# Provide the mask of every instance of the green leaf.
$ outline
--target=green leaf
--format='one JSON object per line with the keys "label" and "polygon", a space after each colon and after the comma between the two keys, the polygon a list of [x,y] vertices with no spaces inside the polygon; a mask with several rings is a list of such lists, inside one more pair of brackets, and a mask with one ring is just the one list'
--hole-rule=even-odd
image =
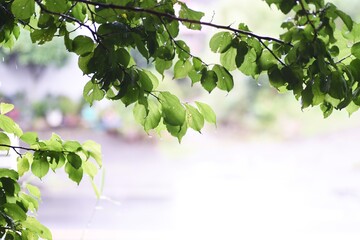
{"label": "green leaf", "polygon": [[31,170],[33,174],[41,179],[42,178],[48,173],[49,169],[49,164],[46,160],[42,159],[36,159],[38,160],[34,160],[31,165]]}
{"label": "green leaf", "polygon": [[166,124],[167,125],[178,126],[182,126],[185,121],[186,112],[184,108],[177,97],[174,95],[168,92],[160,92],[159,97],[162,109],[162,115]]}
{"label": "green leaf", "polygon": [[211,93],[211,92],[217,85],[217,83],[218,79],[216,74],[215,71],[211,70],[207,70],[205,68],[202,72],[201,83],[204,89]]}
{"label": "green leaf", "polygon": [[148,101],[147,104],[147,108],[146,106],[142,104],[136,103],[134,107],[133,112],[135,120],[143,126],[145,131],[147,132],[152,129],[154,129],[158,126],[161,119],[161,113],[159,109],[159,107],[156,103],[152,101]]}
{"label": "green leaf", "polygon": [[38,199],[41,199],[41,193],[39,188],[38,187],[31,184],[26,184],[26,187],[29,193],[33,196]]}
{"label": "green leaf", "polygon": [[68,173],[69,178],[75,182],[79,185],[83,177],[83,168],[79,168],[77,169],[73,167],[70,163],[66,163],[65,166],[65,172]]}
{"label": "green leaf", "polygon": [[187,131],[188,127],[186,122],[183,122],[185,123],[181,126],[173,126],[166,124],[166,128],[170,134],[178,139],[178,140],[180,144],[183,137],[184,137]]}
{"label": "green leaf", "polygon": [[11,5],[11,9],[12,15],[13,13],[15,17],[22,20],[26,20],[30,18],[35,12],[35,1],[33,0],[14,0]]}
{"label": "green leaf", "polygon": [[9,117],[4,115],[0,115],[0,130],[1,128],[4,132],[11,133],[12,133],[19,137],[22,135],[22,131],[18,125],[10,118]]}
{"label": "green leaf", "polygon": [[79,2],[72,7],[72,12],[71,12],[74,17],[78,19],[82,22],[84,22],[85,18],[86,18],[86,14],[83,13],[86,11],[86,5],[82,3]]}
{"label": "green leaf", "polygon": [[[178,2],[181,6],[181,8],[179,12],[179,17],[182,18],[191,20],[200,21],[201,19],[205,14],[203,12],[195,11],[187,7],[186,4],[182,3],[183,2]],[[184,21],[182,21],[182,24],[186,26],[188,28],[194,30],[201,30],[201,25],[196,23],[192,23]]]}
{"label": "green leaf", "polygon": [[223,53],[227,51],[231,46],[232,40],[232,35],[228,32],[218,32],[220,33],[216,33],[211,39],[209,43],[211,51],[215,52]]}
{"label": "green leaf", "polygon": [[11,141],[7,134],[6,134],[2,132],[0,132],[0,145],[9,145],[7,146],[0,146],[0,151],[8,151],[9,149],[10,144],[11,146]]}
{"label": "green leaf", "polygon": [[22,222],[23,227],[24,227],[32,231],[32,232],[36,232],[39,236],[40,237],[47,240],[52,240],[52,235],[49,229],[36,220],[34,217],[27,216],[26,221]]}
{"label": "green leaf", "polygon": [[203,115],[199,112],[199,110],[192,106],[188,104],[186,104],[185,107],[186,107],[187,117],[187,124],[188,126],[196,131],[200,132],[204,125],[204,119]]}
{"label": "green leaf", "polygon": [[249,50],[245,56],[245,59],[243,63],[239,69],[245,75],[254,77],[258,72],[257,64],[256,62],[257,56],[256,52],[253,48]]}
{"label": "green leaf", "polygon": [[17,181],[19,177],[18,173],[15,171],[10,169],[4,168],[0,168],[0,178],[8,177],[9,178],[14,179],[12,180]]}
{"label": "green leaf", "polygon": [[229,92],[233,89],[234,85],[233,77],[232,76],[227,69],[217,64],[211,69],[216,73],[218,81],[217,82],[217,87],[222,90]]}
{"label": "green leaf", "polygon": [[178,40],[174,43],[176,43],[176,51],[178,55],[178,58],[182,60],[184,60],[189,59],[190,55],[190,49],[188,45],[183,41],[182,40]]}
{"label": "green leaf", "polygon": [[68,161],[75,169],[79,169],[82,165],[82,160],[79,155],[78,155],[74,153],[70,153],[67,155],[67,159]]}
{"label": "green leaf", "polygon": [[175,65],[174,68],[174,79],[179,79],[187,77],[188,73],[191,71],[192,67],[192,65],[190,61],[188,60],[178,60]]}
{"label": "green leaf", "polygon": [[38,200],[30,196],[23,193],[20,193],[20,197],[22,202],[24,205],[28,205],[28,209],[34,213],[38,210],[39,204]]}
{"label": "green leaf", "polygon": [[245,57],[248,52],[248,46],[246,42],[245,41],[241,41],[241,42],[237,44],[236,48],[237,52],[236,56],[235,61],[237,68],[240,68],[244,61]]}
{"label": "green leaf", "polygon": [[5,114],[6,114],[14,109],[14,105],[12,104],[4,103],[0,103],[0,114],[4,115]]}
{"label": "green leaf", "polygon": [[194,70],[191,70],[188,74],[188,75],[191,80],[193,86],[196,83],[201,81],[202,74],[200,73],[202,72],[198,72]]}
{"label": "green leaf", "polygon": [[17,170],[19,175],[22,176],[27,172],[29,171],[30,167],[29,161],[28,161],[27,157],[23,156],[21,158],[19,157],[17,161]]}
{"label": "green leaf", "polygon": [[197,101],[195,102],[198,108],[206,121],[210,123],[216,124],[216,115],[215,113],[210,106],[204,103],[198,102]]}
{"label": "green leaf", "polygon": [[6,203],[1,206],[1,208],[2,210],[15,221],[25,221],[27,217],[27,216],[24,210],[18,205],[14,203]]}
{"label": "green leaf", "polygon": [[96,161],[99,167],[103,166],[102,165],[101,147],[99,144],[91,140],[87,140],[89,141],[84,142],[82,146],[83,150],[87,151],[92,158]]}
{"label": "green leaf", "polygon": [[127,89],[125,94],[121,99],[121,100],[124,104],[126,107],[134,103],[139,100],[140,91],[139,86],[135,83],[132,84],[127,86]]}
{"label": "green leaf", "polygon": [[98,172],[98,168],[91,162],[89,161],[85,161],[83,164],[83,169],[84,173],[85,173],[90,176],[91,179],[95,179],[94,178]]}
{"label": "green leaf", "polygon": [[157,89],[157,88],[159,85],[159,81],[157,77],[151,72],[145,69],[143,69],[143,71],[150,79],[152,84],[152,88],[153,90]]}
{"label": "green leaf", "polygon": [[350,104],[346,107],[346,111],[349,113],[349,117],[350,116],[355,112],[359,110],[360,106],[356,105],[354,102],[350,102]]}
{"label": "green leaf", "polygon": [[96,99],[98,101],[103,99],[105,95],[104,91],[103,91],[100,89],[98,84],[94,84],[91,80],[85,85],[83,92],[83,97],[91,106]]}
{"label": "green leaf", "polygon": [[360,42],[355,43],[351,48],[351,50],[352,56],[353,54],[356,58],[360,59]]}
{"label": "green leaf", "polygon": [[325,102],[324,103],[320,105],[320,107],[323,113],[324,118],[326,118],[330,116],[333,110],[333,106],[329,103]]}
{"label": "green leaf", "polygon": [[277,89],[278,89],[286,84],[286,82],[281,72],[278,68],[279,67],[275,66],[268,70],[268,75],[270,84]]}
{"label": "green leaf", "polygon": [[155,61],[155,67],[158,72],[162,75],[164,74],[164,71],[172,67],[172,61],[168,61],[158,58]]}
{"label": "green leaf", "polygon": [[45,5],[48,10],[54,12],[58,12],[63,13],[68,10],[68,7],[67,0],[53,0],[49,1],[46,1]]}
{"label": "green leaf", "polygon": [[353,21],[349,15],[340,10],[336,10],[335,12],[341,19],[344,23],[350,32],[351,30],[352,32],[353,25]]}
{"label": "green leaf", "polygon": [[37,143],[39,141],[38,134],[35,132],[27,132],[23,134],[22,134],[20,138],[22,141],[30,145]]}
{"label": "green leaf", "polygon": [[66,141],[63,145],[64,150],[66,151],[75,152],[81,149],[81,144],[79,142],[75,141]]}
{"label": "green leaf", "polygon": [[81,36],[77,36],[72,42],[72,51],[76,53],[77,55],[82,56],[89,53],[93,51],[95,47],[95,45],[92,39],[86,36],[80,35]]}
{"label": "green leaf", "polygon": [[302,109],[306,108],[313,104],[313,100],[314,96],[312,89],[312,84],[308,84],[304,90],[302,91],[301,95],[301,99]]}
{"label": "green leaf", "polygon": [[220,62],[227,70],[232,71],[236,69],[237,67],[236,59],[237,55],[237,49],[236,49],[232,47],[225,52],[220,55]]}

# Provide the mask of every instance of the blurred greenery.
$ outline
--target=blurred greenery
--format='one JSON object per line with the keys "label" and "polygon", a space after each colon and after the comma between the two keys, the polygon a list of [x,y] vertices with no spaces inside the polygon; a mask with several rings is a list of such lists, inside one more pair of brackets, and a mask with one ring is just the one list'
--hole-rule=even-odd
{"label": "blurred greenery", "polygon": [[12,49],[0,48],[0,58],[2,58],[5,63],[13,63],[27,67],[45,67],[51,65],[58,67],[63,66],[66,62],[70,55],[66,50],[64,46],[63,41],[59,38],[54,38],[53,41],[46,43],[42,45],[36,45],[32,43],[29,32],[22,29],[20,36],[18,40],[15,44]]}

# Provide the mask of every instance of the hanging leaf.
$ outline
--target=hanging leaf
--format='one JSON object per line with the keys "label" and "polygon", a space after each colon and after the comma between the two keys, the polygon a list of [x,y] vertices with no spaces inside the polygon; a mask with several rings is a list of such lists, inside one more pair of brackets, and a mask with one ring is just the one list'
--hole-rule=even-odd
{"label": "hanging leaf", "polygon": [[187,124],[188,126],[196,131],[200,132],[204,125],[204,118],[202,114],[194,107],[188,104],[186,104],[185,107],[186,107],[187,117]]}
{"label": "hanging leaf", "polygon": [[159,95],[160,102],[162,111],[162,115],[166,124],[166,125],[177,126],[182,126],[185,121],[186,112],[184,108],[177,97],[174,95],[168,92],[161,92]]}
{"label": "hanging leaf", "polygon": [[217,87],[222,90],[229,92],[233,89],[234,85],[233,77],[232,76],[227,69],[217,64],[211,69],[216,73],[218,81],[217,82]]}
{"label": "hanging leaf", "polygon": [[195,102],[198,108],[206,121],[210,123],[216,124],[216,115],[214,111],[212,110],[210,106],[204,103],[198,102],[197,101]]}

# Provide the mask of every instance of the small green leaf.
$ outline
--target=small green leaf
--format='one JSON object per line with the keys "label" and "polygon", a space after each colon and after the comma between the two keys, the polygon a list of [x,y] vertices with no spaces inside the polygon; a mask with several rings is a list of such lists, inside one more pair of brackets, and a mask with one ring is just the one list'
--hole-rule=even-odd
{"label": "small green leaf", "polygon": [[63,145],[64,150],[72,152],[75,152],[79,150],[80,148],[81,150],[81,144],[79,142],[75,141],[66,141]]}
{"label": "small green leaf", "polygon": [[218,53],[216,52],[222,53],[226,52],[231,46],[232,40],[232,35],[228,32],[218,32],[220,33],[216,33],[211,39],[209,43],[211,51]]}
{"label": "small green leaf", "polygon": [[22,135],[22,131],[18,125],[12,119],[7,116],[3,115],[0,115],[0,129],[4,130],[3,131],[8,133],[12,133],[19,137]]}
{"label": "small green leaf", "polygon": [[91,80],[85,85],[83,92],[83,97],[91,106],[96,99],[98,101],[103,99],[105,95],[104,91],[103,91],[100,89],[98,84],[94,84]]}
{"label": "small green leaf", "polygon": [[39,188],[38,187],[31,184],[26,184],[26,187],[30,194],[36,198],[39,199],[41,199],[41,193]]}
{"label": "small green leaf", "polygon": [[279,67],[275,66],[268,70],[268,75],[270,84],[277,89],[278,89],[286,84],[286,82],[281,72],[278,68]]}
{"label": "small green leaf", "polygon": [[360,59],[360,42],[355,43],[351,48],[351,50],[352,56],[353,54],[356,58]]}
{"label": "small green leaf", "polygon": [[19,177],[19,176],[17,172],[11,169],[4,168],[0,168],[0,178],[7,177],[13,179],[15,181],[17,181]]}
{"label": "small green leaf", "polygon": [[[205,14],[201,12],[197,11],[195,11],[187,7],[186,4],[182,3],[183,2],[178,2],[181,6],[181,8],[179,12],[179,17],[182,18],[191,20],[200,21],[201,19]],[[182,21],[183,25],[185,25],[187,28],[195,30],[201,30],[201,26],[200,24]]]}
{"label": "small green leaf", "polygon": [[178,140],[180,144],[183,137],[184,137],[187,131],[188,127],[186,122],[183,122],[185,123],[181,126],[174,126],[166,124],[166,128],[170,134],[178,139]]}
{"label": "small green leaf", "polygon": [[98,168],[91,162],[89,161],[85,161],[83,164],[83,169],[84,173],[85,173],[90,176],[91,179],[95,179],[94,178],[98,172]]}
{"label": "small green leaf", "polygon": [[70,153],[66,156],[68,161],[75,169],[79,169],[82,165],[82,160],[79,155],[78,155],[74,153]]}
{"label": "small green leaf", "polygon": [[187,117],[187,124],[188,126],[196,131],[200,132],[204,125],[204,119],[203,115],[199,112],[199,110],[192,106],[188,104],[186,104],[185,107],[186,107]]}
{"label": "small green leaf", "polygon": [[67,2],[69,2],[66,0],[53,0],[49,1],[46,1],[45,5],[48,10],[54,12],[58,12],[62,13],[68,10],[68,6]]}
{"label": "small green leaf", "polygon": [[14,109],[14,105],[12,104],[4,103],[0,103],[0,114],[4,115],[5,114],[6,114]]}
{"label": "small green leaf", "polygon": [[232,76],[227,69],[217,64],[211,69],[216,73],[218,81],[217,82],[217,87],[222,90],[229,92],[233,89],[234,85],[233,77]]}
{"label": "small green leaf", "polygon": [[49,169],[49,164],[46,160],[42,159],[36,159],[38,160],[34,160],[31,165],[31,170],[33,174],[41,179],[42,178],[48,173]]}
{"label": "small green leaf", "polygon": [[210,123],[216,124],[216,115],[215,113],[210,106],[204,103],[198,102],[197,101],[195,102],[198,108],[206,121]]}
{"label": "small green leaf", "polygon": [[84,142],[82,146],[83,149],[88,152],[91,157],[96,161],[99,167],[103,166],[102,165],[101,147],[102,146],[97,143],[93,141],[89,140],[85,142]]}
{"label": "small green leaf", "polygon": [[217,83],[218,79],[216,74],[215,71],[211,70],[207,70],[205,68],[202,72],[201,83],[204,89],[211,93],[211,92],[217,85]]}
{"label": "small green leaf", "polygon": [[313,101],[314,95],[312,89],[312,84],[308,84],[304,90],[302,91],[301,95],[301,99],[302,109],[309,107],[311,105],[313,105]]}
{"label": "small green leaf", "polygon": [[[20,196],[23,203],[26,202],[26,203],[24,204],[29,205],[29,210],[35,213],[38,209],[39,205],[38,200],[30,196],[23,193],[20,193]],[[27,238],[26,240],[28,240]]]}
{"label": "small green leaf", "polygon": [[164,71],[172,67],[172,62],[171,60],[169,61],[164,60],[159,58],[158,57],[155,61],[155,67],[158,72],[162,75],[164,75]]}
{"label": "small green leaf", "polygon": [[162,113],[164,120],[167,125],[178,126],[182,126],[185,121],[186,112],[184,108],[177,97],[174,95],[168,92],[160,92],[159,97],[162,109]]}
{"label": "small green leaf", "polygon": [[324,118],[326,118],[330,116],[333,110],[333,106],[329,103],[328,102],[324,102],[324,103],[320,105],[320,109],[322,110]]}
{"label": "small green leaf", "polygon": [[40,237],[47,240],[52,240],[52,235],[49,229],[43,225],[37,220],[33,217],[28,216],[24,222],[22,222],[23,227],[24,227],[32,231],[32,232],[36,232],[39,236]]}
{"label": "small green leaf", "polygon": [[39,141],[38,134],[35,132],[27,132],[23,134],[22,134],[20,138],[22,141],[30,145],[37,143]]}
{"label": "small green leaf", "polygon": [[352,32],[353,25],[353,21],[351,17],[347,14],[340,10],[336,10],[335,12],[341,19],[344,23],[350,32],[351,30]]}
{"label": "small green leaf", "polygon": [[1,209],[16,222],[19,221],[25,221],[27,217],[27,216],[24,210],[18,205],[14,203],[6,203],[1,206]]}
{"label": "small green leaf", "polygon": [[[0,151],[8,151],[9,149],[10,144],[11,146],[11,141],[7,134],[6,134],[2,132],[0,132]],[[8,145],[6,146],[1,146],[3,145]]]}
{"label": "small green leaf", "polygon": [[83,177],[83,168],[79,168],[77,169],[72,166],[72,164],[68,163],[66,163],[65,166],[65,172],[68,173],[69,178],[78,184],[80,183]]}
{"label": "small green leaf", "polygon": [[27,172],[29,171],[30,167],[29,161],[28,161],[27,157],[23,156],[20,159],[20,156],[17,160],[17,169],[20,176],[22,176]]}
{"label": "small green leaf", "polygon": [[14,0],[11,5],[11,9],[12,15],[13,13],[15,17],[22,20],[26,20],[30,18],[35,12],[35,1],[33,0]]}
{"label": "small green leaf", "polygon": [[248,46],[246,42],[244,41],[242,41],[238,43],[236,47],[236,52],[237,50],[235,61],[237,68],[240,68],[244,61],[246,55],[248,51]]}
{"label": "small green leaf", "polygon": [[175,65],[174,68],[174,79],[179,79],[187,77],[187,76],[189,72],[192,68],[192,65],[190,61],[188,60],[178,60]]}
{"label": "small green leaf", "polygon": [[80,35],[81,36],[77,36],[72,42],[72,51],[76,53],[77,55],[82,56],[93,51],[95,47],[95,45],[92,39],[86,36]]}
{"label": "small green leaf", "polygon": [[237,57],[237,49],[236,49],[232,47],[225,52],[220,55],[220,62],[227,70],[232,71],[236,69],[237,67],[236,59]]}

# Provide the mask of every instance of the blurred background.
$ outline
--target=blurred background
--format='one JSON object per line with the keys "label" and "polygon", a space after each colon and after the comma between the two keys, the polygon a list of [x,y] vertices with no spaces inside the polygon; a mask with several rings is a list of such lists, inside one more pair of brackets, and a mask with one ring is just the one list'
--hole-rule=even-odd
{"label": "blurred background", "polygon": [[[124,240],[225,239],[360,239],[360,162],[357,146],[360,134],[360,114],[355,112],[350,118],[346,112],[336,113],[324,120],[321,111],[317,108],[301,111],[300,103],[290,94],[280,94],[270,87],[265,76],[256,81],[235,73],[235,89],[229,94],[216,90],[210,95],[198,86],[189,90],[191,82],[186,79],[174,81],[170,71],[160,87],[175,92],[184,102],[203,101],[212,106],[217,115],[217,127],[208,125],[201,134],[189,131],[181,144],[166,134],[160,136],[147,135],[133,119],[131,107],[125,108],[120,103],[103,100],[91,107],[82,100],[82,88],[88,80],[78,69],[76,57],[66,52],[61,40],[40,46],[33,46],[27,33],[22,32],[19,42],[10,52],[0,48],[0,91],[1,101],[14,103],[16,108],[10,115],[26,131],[38,131],[43,138],[49,137],[54,131],[65,139],[94,140],[102,144],[104,168],[95,181],[103,190],[101,198],[97,199],[90,183],[86,178],[79,186],[67,179],[65,173],[51,174],[42,181],[26,176],[24,180],[36,184],[42,191],[42,202],[39,212],[39,219],[53,231],[54,239],[120,239]],[[279,24],[285,19],[276,9],[271,10],[264,1],[235,0],[212,1],[192,0],[186,2],[190,7],[207,12],[204,20],[226,25],[236,25],[240,22],[248,24],[251,30],[257,33],[276,37],[280,32]],[[208,63],[217,62],[218,56],[209,53],[207,44],[214,30],[205,28],[200,32],[192,32],[184,29],[181,36],[192,48],[194,54],[201,56]],[[355,19],[359,20],[358,10],[360,2],[353,0],[333,1]],[[139,59],[140,64],[147,65]]]}

